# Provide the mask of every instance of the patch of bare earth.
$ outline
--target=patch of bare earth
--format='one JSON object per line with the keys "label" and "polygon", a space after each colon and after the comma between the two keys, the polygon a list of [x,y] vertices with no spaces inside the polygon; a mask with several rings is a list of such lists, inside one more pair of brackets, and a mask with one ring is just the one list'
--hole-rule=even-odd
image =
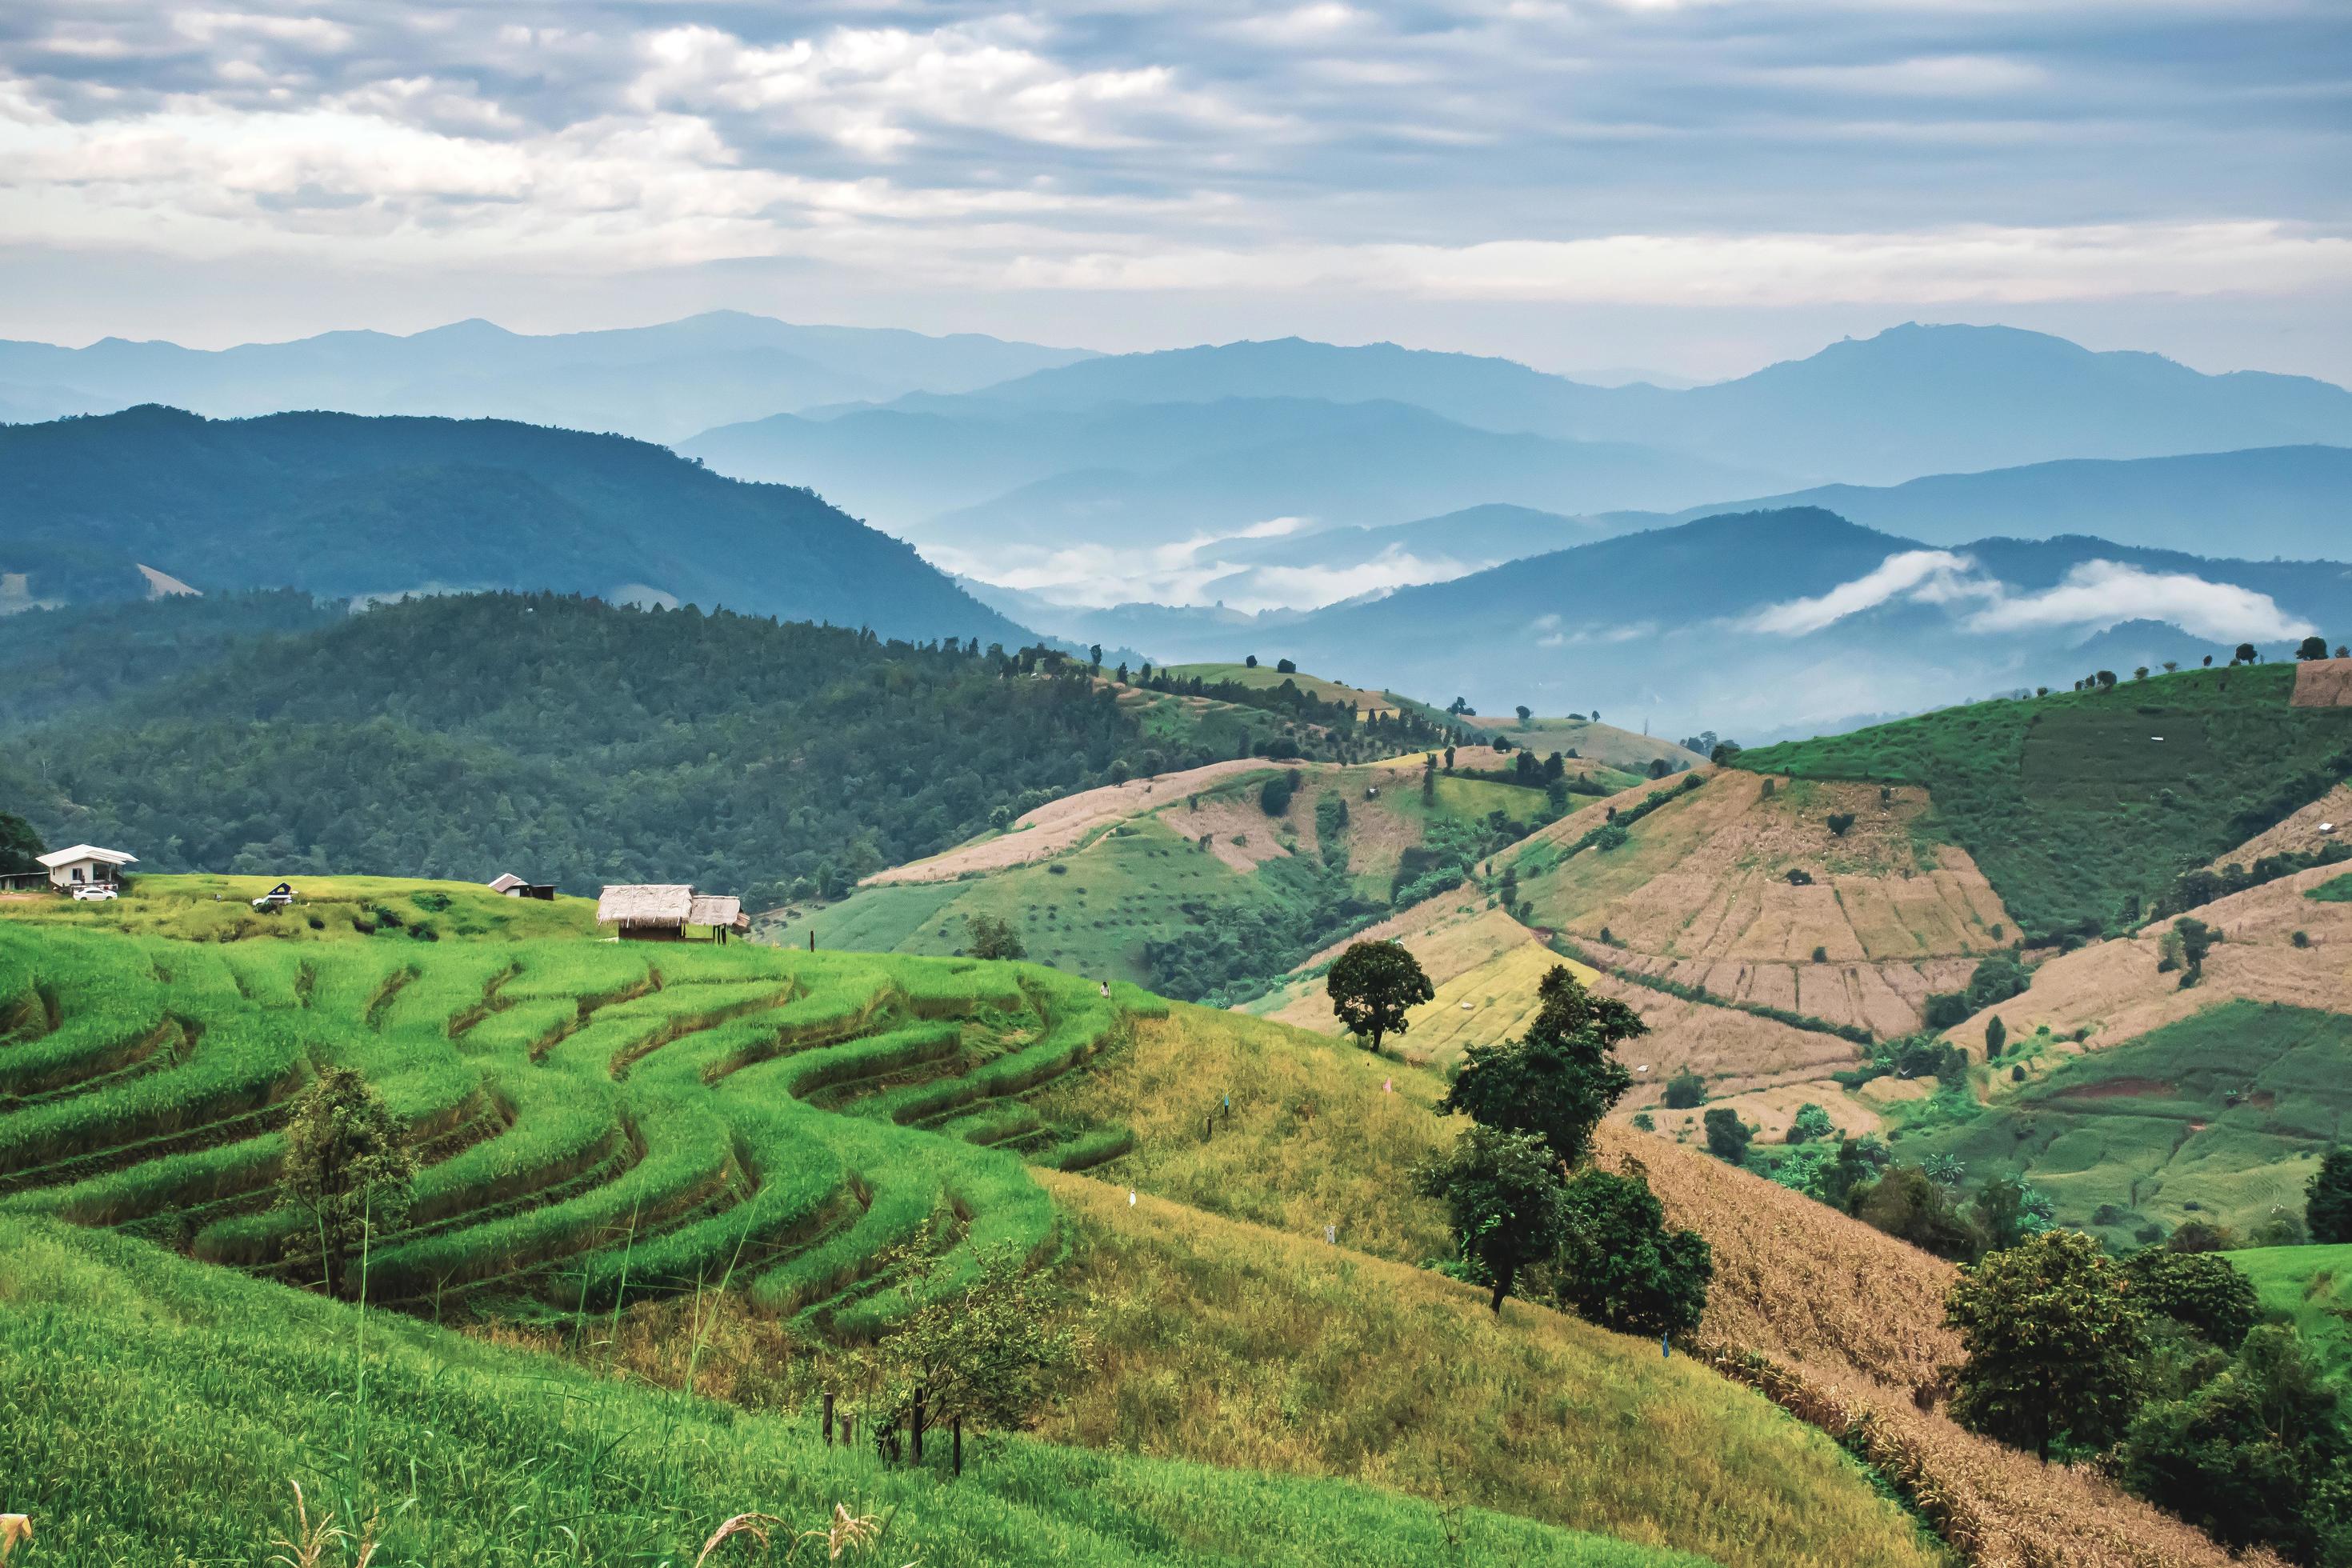
{"label": "patch of bare earth", "polygon": [[1262,761],[1237,759],[1077,793],[1040,806],[1018,818],[1008,832],[997,837],[958,847],[936,857],[884,870],[861,880],[863,886],[951,880],[965,875],[1041,861],[1076,847],[1096,829],[1136,816],[1240,773],[1269,770],[1274,765]]}
{"label": "patch of bare earth", "polygon": [[[2223,934],[2204,960],[2202,982],[2184,991],[2178,971],[2160,971],[2161,937],[2176,921],[2160,921],[2132,937],[2111,940],[2049,959],[2034,970],[2028,992],[1981,1012],[1948,1031],[1948,1037],[1981,1060],[1987,1025],[1997,1015],[2012,1040],[2046,1027],[2064,1047],[2078,1031],[2087,1031],[2084,1049],[2121,1044],[2224,1000],[2241,999],[2352,1013],[2352,905],[2309,900],[2305,891],[2347,871],[2341,865],[2307,869],[2177,916],[2201,920]],[[2304,932],[2305,946],[2294,945],[2296,931]]]}

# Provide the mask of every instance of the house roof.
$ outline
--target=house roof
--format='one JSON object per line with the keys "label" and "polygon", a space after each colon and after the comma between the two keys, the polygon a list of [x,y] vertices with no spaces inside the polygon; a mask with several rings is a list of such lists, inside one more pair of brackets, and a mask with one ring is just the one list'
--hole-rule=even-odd
{"label": "house roof", "polygon": [[597,923],[680,925],[688,923],[696,897],[690,885],[679,884],[610,885],[602,889],[597,911]]}
{"label": "house roof", "polygon": [[510,872],[502,874],[486,885],[491,890],[504,892],[510,889],[528,886],[524,879]]}
{"label": "house roof", "polygon": [[91,860],[116,866],[136,863],[136,858],[127,853],[88,845],[78,845],[37,857],[38,863],[47,868],[55,868],[85,860]]}
{"label": "house roof", "polygon": [[733,927],[741,921],[740,900],[738,897],[698,894],[692,898],[686,923],[692,925]]}

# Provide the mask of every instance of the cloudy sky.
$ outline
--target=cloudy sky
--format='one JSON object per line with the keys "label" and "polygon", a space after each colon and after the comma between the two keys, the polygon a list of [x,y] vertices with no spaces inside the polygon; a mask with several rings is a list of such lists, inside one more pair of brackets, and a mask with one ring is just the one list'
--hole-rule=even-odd
{"label": "cloudy sky", "polygon": [[403,331],[476,314],[526,331],[639,323],[724,305],[799,319],[974,331],[1118,350],[1286,332],[1507,353],[1549,369],[1727,374],[1906,319],[2015,322],[2104,347],[2154,347],[2209,371],[2254,366],[2352,379],[2352,6],[2340,0],[1439,0],[1377,5],[1129,0],[1016,8],[987,4],[725,5],[712,0],[248,3],[13,0],[0,11],[0,335],[81,342],[110,332],[212,344],[362,325]]}

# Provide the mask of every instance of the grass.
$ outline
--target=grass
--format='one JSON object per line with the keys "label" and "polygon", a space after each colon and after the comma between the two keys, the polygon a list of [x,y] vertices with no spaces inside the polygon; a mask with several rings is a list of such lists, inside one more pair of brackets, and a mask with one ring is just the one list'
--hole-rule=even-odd
{"label": "grass", "polygon": [[2305,1346],[2315,1351],[2331,1378],[2352,1385],[2352,1244],[2249,1248],[2228,1254],[2229,1259],[2252,1279],[2265,1314],[2294,1322]]}
{"label": "grass", "polygon": [[[574,898],[542,900],[505,898],[478,884],[371,877],[295,878],[300,902],[293,909],[267,913],[251,909],[250,900],[272,889],[281,879],[248,876],[157,875],[136,877],[116,900],[83,902],[51,897],[0,904],[0,915],[11,921],[195,941],[233,941],[265,936],[307,941],[404,940],[420,924],[443,936],[513,939],[588,935],[593,932],[594,900]],[[364,932],[359,927],[377,924],[374,910],[388,906],[401,916],[402,925]]]}
{"label": "grass", "polygon": [[2328,902],[2352,902],[2352,872],[2346,875],[2333,879],[2306,890],[2305,897],[2315,900]]}
{"label": "grass", "polygon": [[[1905,1158],[1947,1153],[1963,1162],[1971,1183],[2004,1174],[2023,1174],[2052,1196],[2061,1223],[2084,1228],[2117,1246],[2134,1245],[2136,1232],[2153,1222],[2170,1229],[2193,1217],[2246,1231],[2281,1209],[2300,1212],[2303,1186],[2326,1147],[2352,1131],[2352,1082],[2342,1068],[2352,1047],[2352,1016],[2271,1005],[2231,1000],[2120,1046],[2063,1058],[2047,1073],[2001,1095],[1988,1114],[1899,1141]],[[2006,1089],[2005,1057],[1994,1064],[1995,1087]]]}
{"label": "grass", "polygon": [[2344,773],[2352,742],[2352,710],[2291,708],[2292,668],[2283,665],[2182,672],[2095,692],[1976,703],[1836,736],[1749,750],[1738,765],[1760,773],[1924,785],[1932,790],[1937,835],[1969,850],[2027,933],[2116,931],[2150,904],[2176,876],[2223,854],[2325,792]]}
{"label": "grass", "polygon": [[128,1240],[0,1216],[0,1422],[10,1434],[8,1508],[33,1517],[36,1563],[251,1563],[295,1527],[290,1481],[301,1482],[313,1518],[331,1508],[347,1526],[379,1517],[377,1568],[475,1563],[540,1568],[690,1563],[698,1545],[728,1518],[756,1509],[802,1528],[821,1523],[837,1502],[888,1520],[880,1563],[918,1559],[929,1568],[1043,1564],[1367,1563],[1405,1568],[1476,1561],[1588,1568],[1696,1568],[1698,1560],[1339,1481],[1267,1475],[1012,1438],[973,1456],[961,1482],[932,1469],[884,1468],[870,1452],[822,1445],[813,1418],[755,1415],[459,1337],[416,1321],[352,1309],[186,1262]]}
{"label": "grass", "polygon": [[[0,920],[0,1205],[183,1244],[201,1258],[308,1280],[314,1267],[290,1215],[269,1207],[288,1100],[316,1067],[331,1061],[366,1075],[405,1124],[422,1167],[406,1229],[379,1238],[372,1267],[377,1297],[450,1311],[617,1302],[696,1286],[738,1268],[767,1305],[844,1333],[871,1333],[905,1304],[870,1259],[937,1211],[956,1216],[939,1239],[958,1260],[995,1244],[1038,1255],[1054,1240],[1054,1213],[1019,1156],[1105,1146],[1120,1130],[1094,1120],[1048,1120],[1022,1103],[1161,1005],[1034,966],[688,944],[617,944],[580,939],[194,942]],[[371,900],[416,901],[395,885],[374,885]],[[281,918],[310,930],[302,903]]]}
{"label": "grass", "polygon": [[1211,688],[1226,681],[1254,689],[1273,690],[1287,680],[1297,689],[1323,702],[1343,701],[1359,705],[1365,713],[1393,714],[1397,710],[1397,700],[1381,691],[1360,688],[1303,672],[1286,674],[1268,664],[1252,668],[1239,662],[1208,662],[1167,667],[1163,673],[1173,679],[1189,680],[1197,677]]}

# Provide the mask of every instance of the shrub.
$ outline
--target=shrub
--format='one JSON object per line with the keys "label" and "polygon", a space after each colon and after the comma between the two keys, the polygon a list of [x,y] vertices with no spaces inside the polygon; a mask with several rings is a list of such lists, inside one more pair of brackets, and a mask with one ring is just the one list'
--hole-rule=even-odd
{"label": "shrub", "polygon": [[1696,1108],[1705,1102],[1706,1092],[1705,1080],[1685,1066],[1668,1079],[1664,1091],[1664,1103],[1668,1109],[1680,1110]]}
{"label": "shrub", "polygon": [[1825,945],[1818,945],[1812,950],[1811,962],[1818,963],[1823,963],[1829,962]]}
{"label": "shrub", "polygon": [[1662,1206],[1641,1173],[1617,1174],[1588,1167],[1569,1181],[1565,1189],[1566,1238],[1559,1251],[1554,1276],[1554,1299],[1586,1320],[1615,1331],[1661,1336],[1688,1333],[1700,1324],[1713,1272],[1710,1245],[1696,1231],[1667,1229]]}
{"label": "shrub", "polygon": [[1742,1121],[1735,1110],[1727,1107],[1717,1107],[1707,1111],[1703,1119],[1709,1153],[1733,1165],[1744,1165],[1754,1130]]}
{"label": "shrub", "polygon": [[1272,818],[1286,816],[1296,787],[1296,779],[1289,772],[1286,771],[1264,783],[1259,794],[1259,803],[1263,813]]}
{"label": "shrub", "polygon": [[2259,1305],[2253,1284],[2242,1272],[2219,1253],[2186,1253],[2153,1247],[2132,1256],[2124,1266],[2137,1300],[2145,1310],[2168,1317],[2224,1351],[2235,1351],[2260,1317]]}
{"label": "shrub", "polygon": [[1835,1128],[1825,1108],[1816,1103],[1808,1102],[1801,1106],[1791,1121],[1786,1140],[1790,1144],[1802,1144],[1815,1139],[1834,1135]]}
{"label": "shrub", "polygon": [[1826,824],[1832,836],[1843,837],[1854,823],[1855,817],[1852,813],[1832,813],[1826,817]]}

